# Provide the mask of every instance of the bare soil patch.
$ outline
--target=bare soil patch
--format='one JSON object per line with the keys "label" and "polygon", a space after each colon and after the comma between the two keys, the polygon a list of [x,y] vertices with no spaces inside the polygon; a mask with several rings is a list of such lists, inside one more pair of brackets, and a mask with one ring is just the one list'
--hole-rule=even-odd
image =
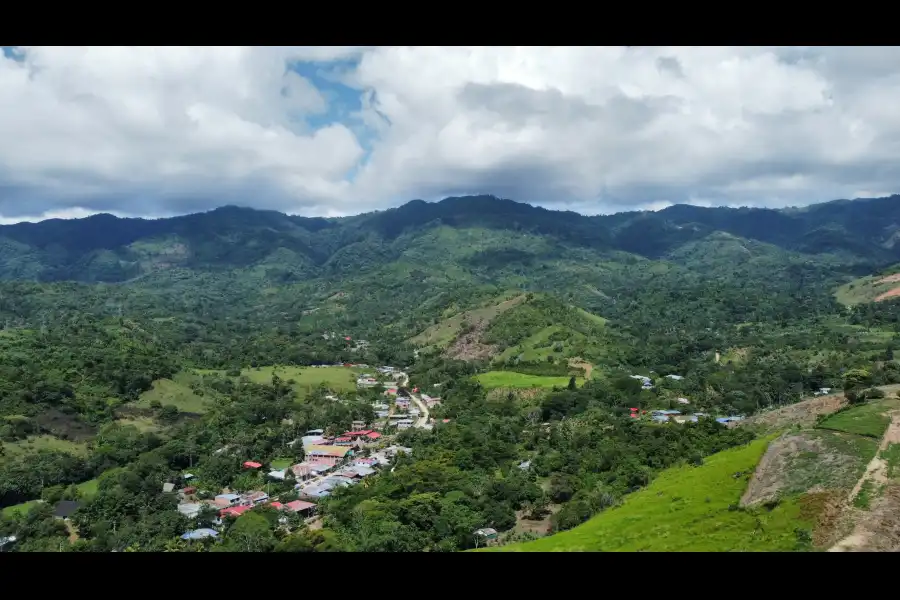
{"label": "bare soil patch", "polygon": [[740,501],[741,507],[773,500],[780,496],[815,492],[838,491],[843,495],[854,486],[869,455],[861,453],[865,451],[853,444],[859,440],[849,434],[833,432],[811,431],[799,433],[788,433],[772,442],[757,467]]}
{"label": "bare soil patch", "polygon": [[801,498],[801,518],[812,521],[814,525],[812,535],[813,546],[819,548],[828,548],[841,539],[843,533],[849,530],[844,515],[844,492],[834,490],[808,493]]}
{"label": "bare soil patch", "polygon": [[584,370],[584,376],[585,380],[590,380],[592,376],[593,365],[589,363],[578,357],[573,358],[569,359],[568,366],[574,368],[580,368]]}
{"label": "bare soil patch", "polygon": [[874,302],[878,302],[899,296],[900,296],[900,287],[898,287],[881,294],[874,298]]}
{"label": "bare soil patch", "polygon": [[458,337],[444,353],[445,358],[461,360],[486,360],[498,353],[498,346],[491,344],[485,344],[480,341],[490,321],[486,319],[481,319],[473,324],[473,328],[468,332]]}
{"label": "bare soil patch", "polygon": [[818,416],[832,413],[847,405],[847,401],[842,393],[811,398],[797,403],[764,413],[752,416],[740,422],[736,422],[733,426],[757,426],[768,431],[789,427],[793,425],[809,426],[814,425]]}
{"label": "bare soil patch", "polygon": [[[900,551],[900,484],[889,479],[888,474],[888,464],[879,454],[892,444],[900,442],[900,411],[893,411],[891,415],[892,420],[879,446],[879,451],[869,464],[865,472],[854,487],[846,501],[846,512],[848,519],[854,526],[850,535],[842,539],[830,548],[830,552],[879,551]],[[851,503],[867,482],[871,483],[877,491],[870,510],[863,510],[853,507]]]}
{"label": "bare soil patch", "polygon": [[539,535],[549,535],[552,531],[552,526],[551,522],[552,516],[560,510],[561,505],[552,504],[548,506],[548,511],[540,520],[526,519],[523,511],[516,511],[517,523],[512,532],[518,534],[527,533],[533,533]]}
{"label": "bare soil patch", "polygon": [[856,521],[856,525],[852,533],[830,548],[830,552],[860,552],[883,551],[900,551],[900,484],[890,484],[883,489],[882,493],[873,503],[872,509],[868,511],[856,509],[850,509]]}
{"label": "bare soil patch", "polygon": [[900,282],[900,272],[883,278],[876,281],[874,285],[879,285],[883,284],[890,283]]}

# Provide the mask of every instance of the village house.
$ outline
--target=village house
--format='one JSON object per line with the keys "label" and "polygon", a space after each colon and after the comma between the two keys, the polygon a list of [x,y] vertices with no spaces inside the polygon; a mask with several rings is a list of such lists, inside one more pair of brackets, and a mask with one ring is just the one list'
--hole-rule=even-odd
{"label": "village house", "polygon": [[316,504],[299,500],[294,500],[296,501],[289,502],[285,505],[285,509],[295,513],[299,513],[304,516],[309,517],[315,512]]}
{"label": "village house", "polygon": [[254,506],[264,503],[269,500],[269,496],[266,492],[260,491],[249,491],[242,495],[240,503],[241,505]]}
{"label": "village house", "polygon": [[252,461],[246,461],[243,463],[243,467],[247,469],[251,469],[253,470],[258,469],[262,467],[262,464],[258,462]]}
{"label": "village house", "polygon": [[241,506],[234,506],[222,509],[219,512],[220,517],[228,517],[226,516],[238,517],[247,511],[252,509],[252,506],[243,505]]}
{"label": "village house", "polygon": [[316,445],[311,445],[304,450],[308,459],[313,459],[317,462],[333,465],[337,465],[350,455],[352,456],[353,451],[350,447],[342,446]]}
{"label": "village house", "polygon": [[231,493],[226,493],[215,496],[213,501],[216,506],[223,507],[231,507],[237,505],[240,501],[241,498],[239,494]]}
{"label": "village house", "polygon": [[184,503],[178,505],[177,508],[178,512],[190,519],[194,519],[198,517],[204,505],[197,503]]}

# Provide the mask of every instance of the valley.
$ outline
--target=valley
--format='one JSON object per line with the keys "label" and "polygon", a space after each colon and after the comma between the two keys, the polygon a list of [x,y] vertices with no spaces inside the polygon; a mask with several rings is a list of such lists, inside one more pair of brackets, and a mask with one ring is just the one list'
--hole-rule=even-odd
{"label": "valley", "polygon": [[900,365],[894,357],[900,326],[900,303],[891,297],[900,251],[882,243],[900,221],[897,198],[862,200],[849,215],[838,201],[790,211],[676,206],[661,211],[585,217],[486,196],[411,203],[387,211],[333,219],[311,219],[236,207],[154,221],[101,216],[0,227],[0,539],[15,538],[15,551],[263,551],[267,552],[508,550],[515,551],[845,551],[900,548],[895,520],[900,458],[897,425]]}

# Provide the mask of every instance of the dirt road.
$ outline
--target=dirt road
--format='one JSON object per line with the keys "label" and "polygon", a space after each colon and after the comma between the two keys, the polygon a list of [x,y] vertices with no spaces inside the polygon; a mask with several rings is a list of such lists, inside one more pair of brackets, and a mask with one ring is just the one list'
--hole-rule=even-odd
{"label": "dirt road", "polygon": [[[900,411],[893,411],[891,415],[891,422],[884,435],[875,456],[870,462],[865,472],[854,487],[847,499],[847,504],[851,507],[854,499],[866,483],[870,482],[879,488],[889,482],[887,462],[879,456],[891,444],[900,444]],[[866,515],[858,515],[852,533],[830,548],[828,552],[836,552],[857,551],[867,549],[873,536],[870,520],[865,518]],[[880,511],[874,506],[871,514],[879,515]]]}

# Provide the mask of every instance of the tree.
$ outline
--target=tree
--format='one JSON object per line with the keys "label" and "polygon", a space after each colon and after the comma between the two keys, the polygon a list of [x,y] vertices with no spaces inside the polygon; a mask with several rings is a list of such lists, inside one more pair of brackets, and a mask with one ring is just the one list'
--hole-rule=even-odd
{"label": "tree", "polygon": [[573,376],[571,376],[567,388],[568,390],[572,391],[576,390],[577,385],[576,380],[577,379]]}
{"label": "tree", "polygon": [[264,552],[271,551],[275,546],[276,540],[271,530],[269,521],[262,515],[249,511],[239,517],[226,533],[224,546],[231,551],[246,552]]}

